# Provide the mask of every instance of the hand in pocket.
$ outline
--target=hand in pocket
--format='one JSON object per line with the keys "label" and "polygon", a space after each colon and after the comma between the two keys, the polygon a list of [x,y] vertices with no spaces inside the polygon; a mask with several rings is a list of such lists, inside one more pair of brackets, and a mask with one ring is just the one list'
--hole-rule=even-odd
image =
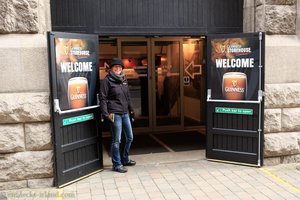
{"label": "hand in pocket", "polygon": [[114,122],[114,113],[109,113],[108,118],[111,122]]}

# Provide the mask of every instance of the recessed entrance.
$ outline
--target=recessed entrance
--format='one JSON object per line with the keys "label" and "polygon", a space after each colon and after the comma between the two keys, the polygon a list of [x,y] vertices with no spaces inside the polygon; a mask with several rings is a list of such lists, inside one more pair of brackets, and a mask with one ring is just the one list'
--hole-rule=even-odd
{"label": "recessed entrance", "polygon": [[[108,64],[113,57],[121,57],[125,66],[124,71],[129,83],[131,97],[135,112],[135,121],[133,125],[135,133],[152,133],[175,132],[179,134],[189,130],[196,130],[203,129],[205,124],[205,100],[206,96],[205,73],[205,37],[199,37],[195,38],[187,37],[171,37],[149,38],[143,37],[129,38],[120,37],[116,38],[100,38],[99,41],[100,80],[106,76],[108,69]],[[103,130],[108,131],[107,127]]]}

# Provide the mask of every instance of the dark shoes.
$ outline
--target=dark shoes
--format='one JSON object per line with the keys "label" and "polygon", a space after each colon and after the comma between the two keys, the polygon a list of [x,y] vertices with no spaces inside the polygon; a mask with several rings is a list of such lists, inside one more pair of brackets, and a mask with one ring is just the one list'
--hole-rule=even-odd
{"label": "dark shoes", "polygon": [[121,173],[126,173],[128,171],[126,167],[125,169],[125,167],[121,165],[121,166],[114,168],[113,166],[113,171],[115,171]]}
{"label": "dark shoes", "polygon": [[127,168],[123,167],[126,166],[132,166],[136,165],[136,162],[132,160],[129,160],[129,162],[125,163],[122,165],[118,167],[113,167],[113,171],[115,171],[121,173],[126,173],[128,171]]}
{"label": "dark shoes", "polygon": [[136,165],[136,162],[132,160],[129,160],[129,162],[122,164],[125,166],[132,166]]}

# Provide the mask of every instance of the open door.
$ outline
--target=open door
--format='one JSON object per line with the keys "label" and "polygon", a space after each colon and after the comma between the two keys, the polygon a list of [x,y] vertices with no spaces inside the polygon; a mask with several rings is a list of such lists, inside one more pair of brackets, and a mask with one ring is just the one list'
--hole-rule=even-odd
{"label": "open door", "polygon": [[264,87],[264,33],[234,34],[212,35],[208,36],[207,43],[207,62],[208,66],[207,79],[207,143],[206,156],[208,160],[221,161],[246,164],[246,165],[263,166],[263,144],[264,140],[263,129],[264,125],[263,121],[264,117],[264,99],[263,95]]}
{"label": "open door", "polygon": [[98,49],[98,35],[92,35],[68,33],[48,32],[48,39],[49,65],[51,93],[51,114],[53,142],[54,146],[55,176],[55,185],[61,187],[80,179],[90,174],[103,169],[101,132],[99,126],[99,106],[96,92],[99,86]]}

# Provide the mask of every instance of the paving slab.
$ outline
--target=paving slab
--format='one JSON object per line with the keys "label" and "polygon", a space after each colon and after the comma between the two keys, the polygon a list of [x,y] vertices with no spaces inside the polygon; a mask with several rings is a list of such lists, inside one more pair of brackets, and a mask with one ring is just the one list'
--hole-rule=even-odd
{"label": "paving slab", "polygon": [[172,199],[231,199],[300,199],[300,170],[298,170],[300,163],[290,164],[286,164],[275,166],[265,166],[260,168],[206,161],[204,150],[197,150],[193,151],[179,152],[157,153],[131,156],[131,158],[137,161],[137,165],[132,167],[128,167],[128,172],[124,174],[117,173],[111,170],[111,162],[108,155],[104,155],[104,170],[87,178],[60,189],[56,188],[30,189],[0,191],[0,200],[27,199],[64,200],[74,200],[95,199],[99,200],[134,199],[134,200],[161,199],[165,200]]}

